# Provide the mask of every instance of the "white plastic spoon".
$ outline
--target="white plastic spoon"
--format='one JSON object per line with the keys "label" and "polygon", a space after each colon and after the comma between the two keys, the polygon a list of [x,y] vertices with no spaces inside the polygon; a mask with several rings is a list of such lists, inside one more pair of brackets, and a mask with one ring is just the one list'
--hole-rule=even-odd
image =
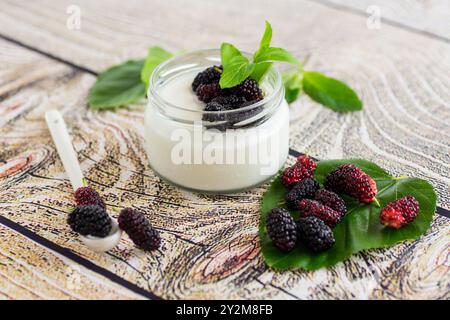
{"label": "white plastic spoon", "polygon": [[[68,133],[66,125],[62,116],[58,110],[48,110],[45,115],[46,122],[60,158],[74,190],[74,191],[83,186],[83,175],[75,152],[72,145],[70,137]],[[103,238],[88,235],[88,236],[79,235],[82,242],[92,250],[96,252],[105,252],[110,250],[116,246],[119,242],[121,237],[121,232],[115,219],[111,218],[112,223],[112,227],[109,235]]]}

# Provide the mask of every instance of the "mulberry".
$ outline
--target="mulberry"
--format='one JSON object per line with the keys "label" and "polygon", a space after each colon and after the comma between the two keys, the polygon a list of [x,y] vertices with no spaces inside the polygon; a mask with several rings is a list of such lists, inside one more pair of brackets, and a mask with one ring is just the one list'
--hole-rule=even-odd
{"label": "mulberry", "polygon": [[309,178],[313,178],[314,171],[317,166],[316,162],[310,157],[307,155],[302,155],[297,158],[296,162],[293,166],[286,168],[284,172],[283,171],[282,182],[285,187],[289,188],[300,181]]}
{"label": "mulberry", "polygon": [[212,102],[220,104],[226,108],[224,109],[231,110],[236,109],[242,107],[247,101],[245,98],[236,96],[237,95],[222,95],[224,96],[219,96],[215,98],[210,102]]}
{"label": "mulberry", "polygon": [[243,97],[248,101],[255,102],[263,99],[264,97],[262,90],[259,87],[257,82],[251,78],[248,78],[238,85],[229,89],[234,94],[238,96]]}
{"label": "mulberry", "polygon": [[388,227],[398,229],[411,222],[416,218],[419,212],[419,204],[417,200],[412,195],[408,195],[392,202],[383,208],[380,214],[380,222],[384,225]]}
{"label": "mulberry", "polygon": [[103,208],[103,209],[107,208],[104,202],[98,192],[90,186],[86,186],[88,187],[82,187],[78,188],[75,192],[75,200],[77,205],[97,205]]}
{"label": "mulberry", "polygon": [[99,206],[95,205],[81,205],[76,207],[69,215],[67,221],[72,230],[84,236],[89,235],[99,237],[106,237],[110,232],[112,227],[110,218],[105,209]]}
{"label": "mulberry", "polygon": [[206,103],[210,102],[213,99],[221,95],[221,90],[218,84],[219,83],[212,83],[210,84],[203,84],[199,86],[198,87],[195,92],[196,92],[197,97],[202,101]]}
{"label": "mulberry", "polygon": [[359,168],[352,164],[344,164],[328,174],[326,178],[325,187],[327,189],[339,193],[344,193],[352,197],[356,198],[363,203],[370,203],[374,201],[377,193],[377,187],[375,182],[372,178]]}
{"label": "mulberry", "polygon": [[199,86],[201,85],[213,83],[217,83],[219,82],[222,71],[222,66],[212,66],[197,74],[192,83],[192,91],[196,91]]}
{"label": "mulberry", "polygon": [[297,239],[297,233],[296,224],[291,215],[287,210],[280,208],[274,208],[269,214],[266,221],[267,231],[274,245],[279,249],[285,252],[291,251],[294,247],[296,243]]}
{"label": "mulberry", "polygon": [[308,179],[303,180],[294,185],[294,187],[287,193],[286,198],[285,197],[287,206],[291,209],[297,209],[298,207],[299,201],[305,198],[312,199],[320,188],[319,184],[316,180],[308,178]]}
{"label": "mulberry", "polygon": [[315,200],[316,200],[322,204],[329,207],[334,210],[338,212],[343,216],[346,214],[347,210],[344,200],[338,195],[334,192],[323,189],[316,192],[315,196]]}
{"label": "mulberry", "polygon": [[299,211],[302,217],[314,216],[322,220],[331,228],[332,228],[339,222],[341,218],[341,214],[327,206],[323,205],[317,201],[308,199],[303,199],[299,202],[298,207]]}
{"label": "mulberry", "polygon": [[135,245],[141,249],[149,251],[158,249],[161,243],[161,239],[158,231],[152,227],[148,220],[147,220],[143,214],[136,210],[131,208],[126,208],[121,211],[118,220],[119,226],[122,230],[126,232]]}
{"label": "mulberry", "polygon": [[335,242],[335,239],[332,230],[321,220],[313,216],[301,218],[297,221],[298,236],[300,241],[309,249],[314,252],[321,252],[327,250],[333,246]]}

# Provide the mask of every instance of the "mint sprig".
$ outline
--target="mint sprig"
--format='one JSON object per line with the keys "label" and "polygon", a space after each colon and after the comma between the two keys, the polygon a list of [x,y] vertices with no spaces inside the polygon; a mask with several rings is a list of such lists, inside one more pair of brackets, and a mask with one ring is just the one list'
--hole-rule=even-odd
{"label": "mint sprig", "polygon": [[317,72],[304,71],[302,63],[291,53],[284,48],[274,47],[270,47],[273,31],[271,25],[266,20],[265,27],[265,31],[261,39],[259,49],[254,53],[251,61],[244,56],[237,48],[228,43],[223,43],[221,47],[221,52],[223,71],[219,85],[223,88],[228,88],[238,85],[249,76],[261,84],[274,62],[283,62],[295,65],[294,69],[283,74],[283,81],[285,88],[285,97],[288,103],[292,103],[299,97],[301,92],[305,92],[309,96],[315,101],[337,112],[348,112],[357,111],[362,109],[362,103],[353,89],[341,81],[326,76]]}

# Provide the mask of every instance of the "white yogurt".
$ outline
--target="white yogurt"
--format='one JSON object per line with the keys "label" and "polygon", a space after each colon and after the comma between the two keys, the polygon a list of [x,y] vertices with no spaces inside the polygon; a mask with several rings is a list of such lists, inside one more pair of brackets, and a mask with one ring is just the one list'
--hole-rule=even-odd
{"label": "white yogurt", "polygon": [[[288,155],[289,142],[289,111],[287,103],[283,98],[273,113],[263,122],[258,125],[243,129],[222,131],[208,130],[199,123],[202,117],[203,103],[199,101],[191,88],[191,83],[199,70],[194,70],[180,74],[163,84],[158,90],[159,97],[167,103],[167,107],[158,108],[150,97],[145,114],[145,130],[146,150],[148,154],[150,165],[156,173],[173,184],[196,191],[207,192],[231,192],[243,190],[257,185],[267,180],[277,173],[284,164]],[[184,123],[179,119],[186,119],[189,123]]]}

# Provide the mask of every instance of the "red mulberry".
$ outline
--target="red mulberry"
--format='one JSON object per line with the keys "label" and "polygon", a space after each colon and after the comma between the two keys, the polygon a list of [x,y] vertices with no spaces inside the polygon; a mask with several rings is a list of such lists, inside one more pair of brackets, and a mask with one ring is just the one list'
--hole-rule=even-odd
{"label": "red mulberry", "polygon": [[325,224],[332,228],[341,220],[341,214],[327,206],[323,205],[317,201],[308,199],[302,199],[299,203],[298,208],[300,213],[302,217],[314,216],[324,221]]}
{"label": "red mulberry", "polygon": [[417,200],[412,196],[408,195],[390,203],[382,209],[380,216],[380,222],[384,225],[388,227],[398,229],[411,222],[416,218],[419,212],[419,204]]}
{"label": "red mulberry", "polygon": [[352,197],[356,198],[363,203],[370,203],[374,201],[377,193],[377,187],[375,182],[372,178],[359,168],[352,164],[344,164],[328,174],[326,178],[325,187],[327,189],[339,193],[344,193]]}
{"label": "red mulberry", "polygon": [[300,181],[309,178],[313,178],[314,170],[316,169],[317,165],[313,159],[307,155],[302,155],[297,158],[296,162],[293,166],[286,168],[283,174],[282,178],[282,182],[285,186],[289,188]]}

